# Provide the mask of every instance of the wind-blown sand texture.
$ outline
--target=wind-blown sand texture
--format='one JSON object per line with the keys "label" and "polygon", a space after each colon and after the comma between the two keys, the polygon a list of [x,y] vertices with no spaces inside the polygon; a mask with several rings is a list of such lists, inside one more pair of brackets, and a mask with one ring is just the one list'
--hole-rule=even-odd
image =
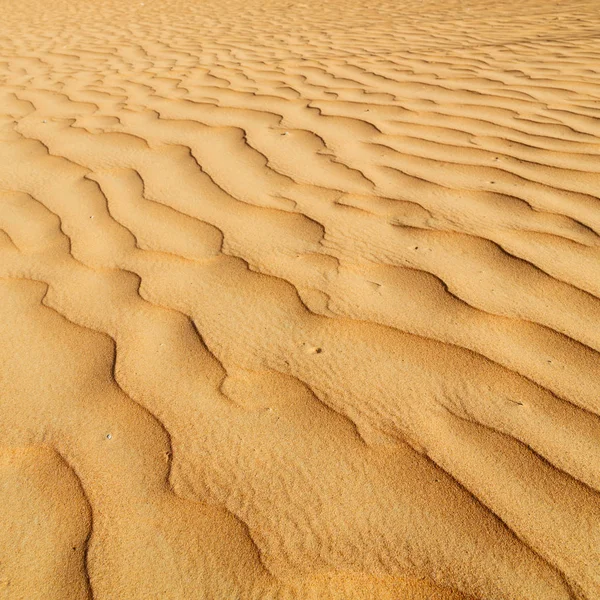
{"label": "wind-blown sand texture", "polygon": [[338,1],[234,0],[1,0],[0,78],[0,598],[32,600],[263,600],[459,600],[597,600],[600,596],[600,15],[596,0],[556,2],[533,0]]}

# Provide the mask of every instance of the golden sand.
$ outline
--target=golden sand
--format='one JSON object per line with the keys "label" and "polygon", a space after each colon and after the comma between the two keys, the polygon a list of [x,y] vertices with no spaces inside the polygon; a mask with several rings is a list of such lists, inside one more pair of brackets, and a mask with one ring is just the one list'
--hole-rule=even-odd
{"label": "golden sand", "polygon": [[600,14],[597,0],[375,0],[144,0],[0,0],[0,599],[5,600],[596,600],[600,599]]}

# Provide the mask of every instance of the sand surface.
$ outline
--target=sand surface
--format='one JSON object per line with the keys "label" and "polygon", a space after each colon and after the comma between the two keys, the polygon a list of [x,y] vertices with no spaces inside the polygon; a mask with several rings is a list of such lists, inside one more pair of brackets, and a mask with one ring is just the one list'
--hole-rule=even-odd
{"label": "sand surface", "polygon": [[0,599],[5,600],[596,600],[600,599],[600,13],[597,1],[485,0],[144,0],[0,0]]}

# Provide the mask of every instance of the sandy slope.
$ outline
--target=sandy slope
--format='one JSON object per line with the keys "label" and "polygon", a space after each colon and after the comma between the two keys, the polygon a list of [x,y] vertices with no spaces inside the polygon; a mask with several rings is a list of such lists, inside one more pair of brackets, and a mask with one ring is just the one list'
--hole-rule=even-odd
{"label": "sandy slope", "polygon": [[0,0],[0,533],[0,598],[31,600],[459,599],[506,600],[598,600],[600,592],[600,16],[597,1],[487,0],[359,1],[213,0]]}

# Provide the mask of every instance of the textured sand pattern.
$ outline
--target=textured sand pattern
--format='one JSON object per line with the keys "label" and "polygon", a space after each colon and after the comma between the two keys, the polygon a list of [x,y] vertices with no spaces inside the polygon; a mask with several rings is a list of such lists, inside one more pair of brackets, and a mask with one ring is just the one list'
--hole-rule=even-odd
{"label": "textured sand pattern", "polygon": [[600,596],[600,12],[596,1],[425,1],[147,0],[1,0],[0,77],[0,599],[343,600],[595,600]]}

